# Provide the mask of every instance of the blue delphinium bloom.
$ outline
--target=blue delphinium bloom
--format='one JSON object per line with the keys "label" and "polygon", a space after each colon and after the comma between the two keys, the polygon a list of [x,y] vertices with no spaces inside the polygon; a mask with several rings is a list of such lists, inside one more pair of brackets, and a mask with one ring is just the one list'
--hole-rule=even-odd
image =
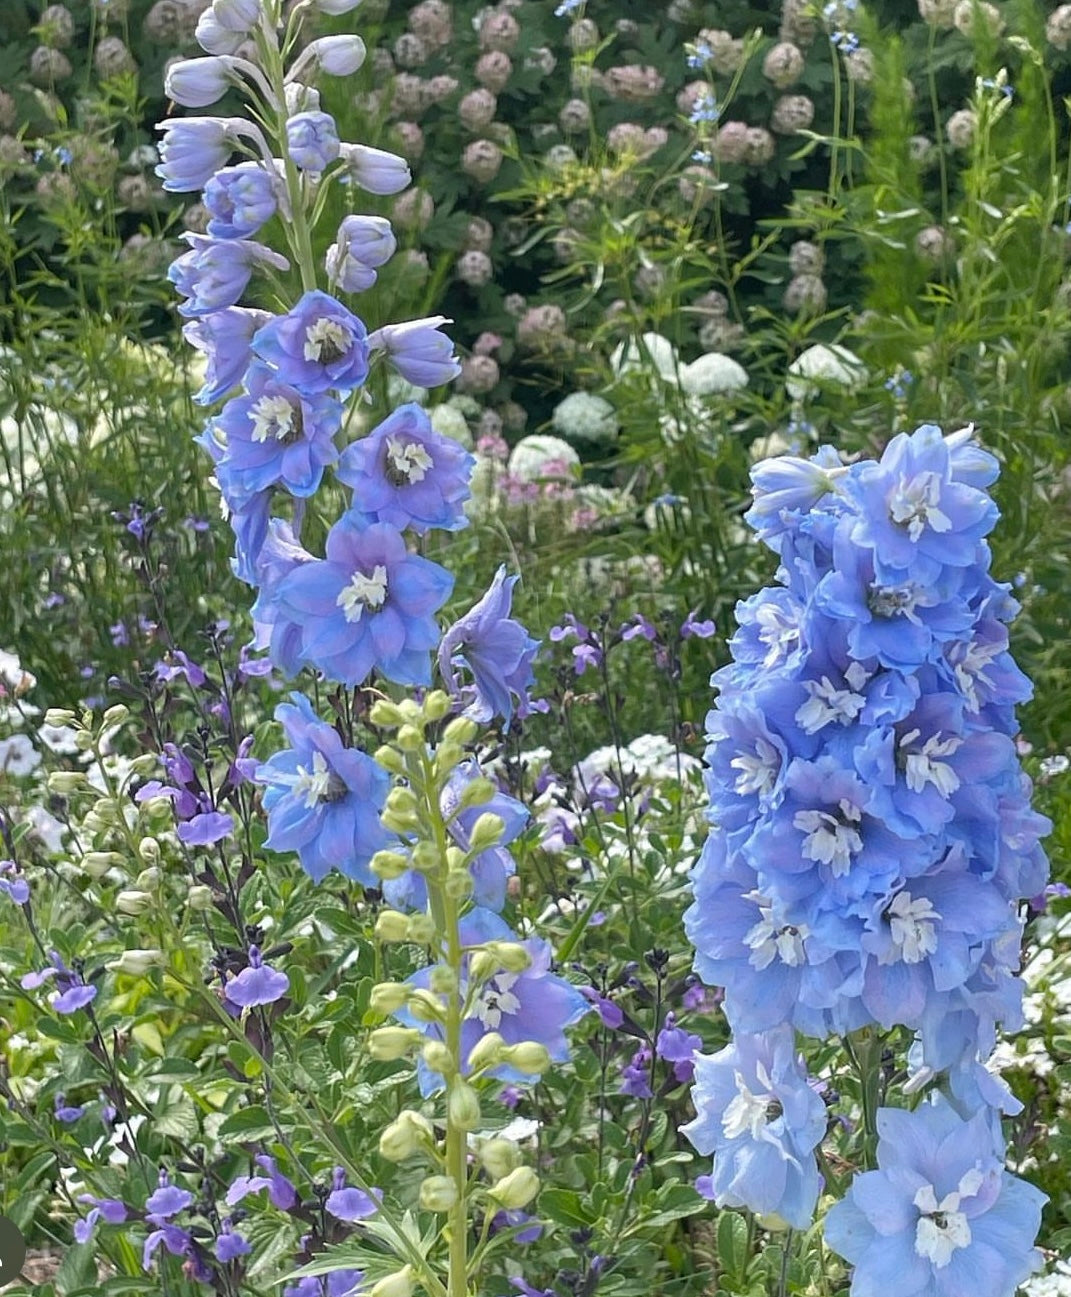
{"label": "blue delphinium bloom", "polygon": [[183,327],[184,339],[205,355],[207,364],[204,386],[192,398],[200,404],[212,404],[240,383],[252,359],[252,339],[255,333],[272,318],[269,312],[233,306],[187,322]]}
{"label": "blue delphinium bloom", "polygon": [[248,239],[233,239],[218,241],[203,235],[187,233],[183,236],[192,249],[178,258],[169,266],[168,276],[180,294],[188,299],[178,307],[180,315],[191,317],[208,315],[236,304],[247,286],[255,268],[259,265],[269,265],[278,270],[290,268],[287,259],[264,245]]}
{"label": "blue delphinium bloom", "polygon": [[325,466],[334,463],[339,455],[333,439],[341,423],[343,405],[328,393],[304,394],[283,382],[263,362],[254,362],[246,373],[244,394],[229,401],[215,421],[216,429],[225,436],[225,449],[216,464],[216,476],[226,500],[239,500],[278,483],[296,497],[310,496],[319,488]]}
{"label": "blue delphinium bloom", "polygon": [[344,394],[362,385],[368,374],[369,345],[367,331],[362,321],[333,297],[318,290],[310,290],[304,294],[287,314],[272,319],[255,334],[252,343],[253,351],[276,371],[280,380],[305,393],[316,394],[330,390]]}
{"label": "blue delphinium bloom", "polygon": [[[565,1029],[589,1011],[588,1001],[577,987],[551,972],[552,954],[549,943],[536,937],[521,942],[532,961],[525,970],[515,973],[503,969],[481,984],[461,1031],[461,1058],[466,1061],[477,1043],[489,1032],[497,1032],[508,1045],[531,1041],[545,1046],[553,1062],[564,1062],[570,1057]],[[488,941],[518,942],[518,938],[498,914],[476,907],[460,921],[462,945],[472,946]],[[436,1038],[442,1038],[441,1026],[415,1019],[404,1009],[395,1014],[400,1021]],[[516,1083],[533,1083],[534,1077],[505,1064],[490,1071],[489,1075]],[[419,1077],[422,1094],[428,1095],[443,1087],[442,1077],[419,1064]],[[423,968],[409,980],[418,987],[428,987],[432,970]],[[466,996],[467,964],[462,973],[462,994]]]}
{"label": "blue delphinium bloom", "polygon": [[378,269],[394,255],[397,245],[390,222],[378,216],[351,214],[342,219],[335,241],[326,253],[325,265],[330,286],[346,292],[357,292],[367,290],[376,282]]}
{"label": "blue delphinium bloom", "polygon": [[321,172],[340,155],[340,140],[335,122],[330,114],[320,111],[306,111],[291,116],[286,123],[287,149],[295,164],[304,170],[315,172]]}
{"label": "blue delphinium bloom", "polygon": [[[528,691],[534,681],[533,664],[540,642],[532,639],[521,624],[510,616],[513,588],[519,578],[515,575],[507,578],[505,565],[499,567],[489,589],[475,605],[445,632],[438,649],[438,666],[449,693],[467,700],[466,714],[484,724],[498,714],[508,726],[513,714],[515,698],[519,716],[527,715],[531,708]],[[473,677],[471,685],[462,687],[457,674],[457,667],[465,667]]]}
{"label": "blue delphinium bloom", "polygon": [[457,377],[461,370],[452,341],[440,331],[442,325],[452,323],[447,317],[435,316],[384,326],[368,336],[368,344],[371,351],[384,350],[395,369],[409,382],[422,387],[439,386]]}
{"label": "blue delphinium bloom", "polygon": [[302,620],[287,616],[276,599],[275,592],[282,579],[302,564],[314,561],[315,556],[303,547],[295,536],[291,524],[283,519],[273,518],[268,521],[265,537],[258,554],[256,573],[259,587],[251,612],[255,632],[252,647],[257,650],[269,649],[271,661],[288,677],[294,676],[301,667]]}
{"label": "blue delphinium bloom", "polygon": [[218,239],[243,239],[254,235],[275,213],[277,206],[277,191],[278,179],[260,163],[246,162],[236,166],[223,168],[214,175],[204,188],[202,200],[211,217],[207,226],[207,234]]}
{"label": "blue delphinium bloom", "polygon": [[470,495],[469,482],[475,459],[454,440],[436,433],[427,414],[418,404],[403,404],[364,437],[348,445],[338,465],[337,477],[353,489],[352,508],[371,522],[385,522],[401,530],[409,528],[421,535],[434,527],[454,531],[468,525],[463,506]]}
{"label": "blue delphinium bloom", "polygon": [[274,597],[286,615],[303,623],[302,657],[333,679],[351,686],[363,683],[373,669],[399,684],[424,685],[431,683],[430,652],[439,642],[439,630],[434,614],[449,596],[454,577],[438,564],[409,553],[400,532],[384,522],[365,527],[362,517],[349,510],[331,529],[326,540],[326,559],[303,564],[280,580]]}
{"label": "blue delphinium bloom", "polygon": [[368,864],[375,852],[393,844],[394,840],[378,821],[390,786],[390,776],[366,753],[345,746],[335,728],[319,719],[307,698],[294,692],[289,703],[279,705],[274,715],[283,727],[289,746],[260,765],[254,779],[265,786],[264,802],[269,832],[264,846],[273,851],[296,851],[304,869],[317,882],[334,868],[370,888],[379,885]]}
{"label": "blue delphinium bloom", "polygon": [[696,1079],[693,1094],[698,1117],[681,1129],[700,1153],[715,1155],[709,1194],[719,1206],[747,1207],[761,1216],[776,1216],[799,1230],[810,1224],[821,1183],[814,1151],[826,1132],[827,1118],[825,1105],[809,1083],[802,1062],[796,1054],[792,1029],[783,1027],[762,1035],[741,1035],[717,1054],[695,1058]]}
{"label": "blue delphinium bloom", "polygon": [[255,129],[239,118],[200,117],[196,118],[174,118],[161,123],[157,128],[164,134],[159,146],[161,162],[155,169],[167,192],[189,192],[201,189],[228,161],[236,146],[239,136]]}
{"label": "blue delphinium bloom", "polygon": [[873,1297],[892,1292],[905,1297],[957,1297],[984,1293],[988,1297],[1010,1297],[1021,1282],[1041,1265],[1041,1256],[1033,1246],[1046,1196],[1031,1184],[1007,1173],[991,1148],[985,1113],[964,1121],[942,1097],[911,1112],[886,1108],[878,1110],[878,1169],[855,1176],[846,1198],[832,1206],[823,1226],[827,1244],[853,1265],[852,1297]]}

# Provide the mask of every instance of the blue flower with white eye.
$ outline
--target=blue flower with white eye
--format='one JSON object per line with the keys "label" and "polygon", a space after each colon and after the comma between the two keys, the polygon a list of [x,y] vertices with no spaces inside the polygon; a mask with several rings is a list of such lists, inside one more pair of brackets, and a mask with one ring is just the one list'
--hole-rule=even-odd
{"label": "blue flower with white eye", "polygon": [[1032,1185],[1006,1172],[992,1150],[985,1113],[965,1121],[941,1098],[910,1111],[886,1108],[878,1110],[878,1169],[855,1176],[846,1198],[832,1206],[824,1222],[825,1243],[854,1266],[851,1288],[852,1297],[877,1297],[893,1291],[900,1297],[960,1297],[983,1293],[988,1297],[1011,1297],[1020,1283],[1042,1263],[1034,1244],[1046,1195]]}
{"label": "blue flower with white eye", "polygon": [[803,1063],[795,1051],[794,1034],[788,1026],[761,1034],[736,1036],[731,1044],[712,1056],[697,1056],[693,1093],[697,1117],[681,1129],[700,1153],[714,1155],[712,1176],[697,1186],[720,1206],[746,1207],[760,1216],[776,1216],[794,1228],[805,1229],[811,1222],[821,1182],[814,1151],[826,1133],[827,1119],[825,1105],[809,1083]]}
{"label": "blue flower with white eye", "polygon": [[276,371],[279,380],[306,394],[317,394],[331,390],[344,394],[364,384],[368,374],[369,347],[367,331],[363,322],[333,297],[318,290],[310,290],[284,315],[271,318],[253,337],[252,348],[256,355]]}

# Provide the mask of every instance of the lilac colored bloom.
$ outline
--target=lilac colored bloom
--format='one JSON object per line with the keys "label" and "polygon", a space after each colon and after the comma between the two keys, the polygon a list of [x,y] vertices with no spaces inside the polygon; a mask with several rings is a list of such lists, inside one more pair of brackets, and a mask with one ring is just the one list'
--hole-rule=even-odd
{"label": "lilac colored bloom", "polygon": [[367,525],[352,510],[343,515],[330,530],[326,544],[326,558],[301,565],[279,582],[275,598],[287,616],[304,622],[302,657],[329,677],[351,686],[363,683],[374,668],[399,684],[428,685],[431,678],[429,653],[440,641],[434,613],[449,596],[454,577],[438,564],[408,553],[403,537],[387,523]]}
{"label": "lilac colored bloom", "polygon": [[326,392],[304,395],[278,378],[270,367],[255,360],[245,376],[245,392],[227,403],[215,421],[215,428],[225,436],[226,447],[216,464],[216,476],[226,499],[237,502],[279,483],[294,496],[307,497],[319,488],[325,467],[339,458],[334,439],[342,419],[342,404]]}
{"label": "lilac colored bloom", "polygon": [[363,322],[333,297],[316,289],[305,293],[286,315],[273,318],[255,334],[252,345],[255,353],[276,370],[280,380],[305,393],[316,394],[332,389],[344,394],[363,384],[367,376],[370,344]]}
{"label": "lilac colored bloom", "polygon": [[491,1221],[490,1232],[492,1236],[507,1229],[513,1230],[513,1241],[521,1245],[537,1241],[543,1233],[542,1223],[521,1209],[497,1212]]}
{"label": "lilac colored bloom", "polygon": [[193,396],[198,404],[212,404],[239,383],[246,371],[252,358],[252,340],[255,333],[272,318],[268,312],[232,306],[188,322],[183,327],[183,334],[186,341],[207,356],[207,366],[204,386]]}
{"label": "lilac colored bloom", "polygon": [[142,1261],[143,1269],[147,1272],[151,1270],[155,1253],[162,1244],[170,1254],[177,1257],[191,1257],[194,1247],[191,1235],[180,1227],[164,1223],[148,1235],[143,1248]]}
{"label": "lilac colored bloom", "polygon": [[229,813],[214,811],[206,811],[193,815],[190,819],[179,824],[176,831],[180,840],[187,846],[210,846],[234,835],[234,819]]}
{"label": "lilac colored bloom", "polygon": [[[505,565],[499,567],[489,589],[475,605],[446,631],[438,650],[438,664],[445,686],[456,697],[471,697],[465,713],[484,724],[497,714],[508,726],[512,717],[515,697],[519,716],[527,715],[531,709],[528,691],[534,681],[533,662],[539,647],[539,641],[532,639],[522,625],[510,616],[513,588],[519,578],[516,574],[507,578]],[[464,688],[459,683],[455,668],[464,666],[472,676],[472,684]]]}
{"label": "lilac colored bloom", "polygon": [[6,893],[15,904],[24,905],[30,900],[30,889],[27,880],[22,876],[16,863],[10,860],[0,860],[0,892]]}
{"label": "lilac colored bloom", "polygon": [[229,1188],[225,1199],[227,1206],[235,1206],[250,1194],[259,1192],[264,1189],[268,1190],[269,1201],[280,1210],[289,1211],[296,1205],[298,1198],[296,1191],[291,1181],[279,1171],[273,1158],[265,1154],[259,1154],[254,1159],[255,1163],[263,1169],[265,1174],[241,1175],[236,1178]]}
{"label": "lilac colored bloom", "polygon": [[54,977],[58,989],[50,998],[50,1004],[55,1012],[66,1015],[87,1007],[96,998],[97,988],[86,983],[80,974],[67,968],[59,953],[54,951],[50,954],[51,966],[38,972],[26,973],[21,980],[21,986],[26,990],[36,989]]}
{"label": "lilac colored bloom", "polygon": [[340,144],[336,123],[330,114],[320,111],[306,111],[291,116],[286,123],[287,151],[298,167],[309,172],[321,172],[339,156]]}
{"label": "lilac colored bloom", "polygon": [[288,991],[290,983],[287,975],[264,964],[258,946],[251,945],[248,953],[249,965],[225,984],[225,997],[233,1004],[246,1008],[273,1003],[279,1000]]}
{"label": "lilac colored bloom", "polygon": [[341,145],[340,152],[348,174],[356,184],[368,192],[379,195],[392,195],[408,187],[411,182],[411,174],[408,163],[401,157],[369,146],[345,143]]}
{"label": "lilac colored bloom", "polygon": [[76,1244],[86,1244],[92,1237],[97,1221],[102,1220],[109,1224],[121,1224],[127,1220],[127,1208],[121,1200],[97,1198],[89,1194],[81,1194],[77,1200],[82,1203],[91,1204],[90,1209],[84,1218],[75,1222],[73,1233]]}
{"label": "lilac colored bloom", "polygon": [[290,268],[287,259],[264,245],[251,240],[235,238],[218,241],[203,235],[188,232],[183,236],[192,250],[178,257],[169,267],[168,276],[180,294],[189,299],[178,307],[179,313],[187,317],[198,317],[211,314],[236,304],[247,286],[255,268],[259,265],[269,265],[281,271]]}
{"label": "lilac colored bloom", "polygon": [[352,443],[342,455],[336,476],[353,489],[352,509],[371,522],[385,522],[403,531],[407,526],[420,535],[435,527],[454,531],[468,525],[463,506],[470,495],[469,484],[474,459],[454,439],[436,433],[426,412],[413,402],[401,405],[366,436]]}
{"label": "lilac colored bloom", "polygon": [[232,57],[228,55],[214,55],[203,57],[174,61],[168,67],[165,74],[165,93],[168,98],[185,107],[202,108],[217,102],[235,82]]}
{"label": "lilac colored bloom", "polygon": [[195,689],[203,686],[207,679],[206,673],[198,664],[192,661],[183,650],[173,650],[167,654],[166,659],[158,661],[154,667],[154,678],[160,683],[169,683],[182,677]]}
{"label": "lilac colored bloom", "polygon": [[336,1167],[333,1174],[332,1189],[325,1202],[325,1211],[339,1220],[349,1223],[354,1223],[374,1214],[380,1205],[366,1193],[358,1188],[346,1185],[344,1168]]}
{"label": "lilac colored bloom", "polygon": [[693,1096],[698,1116],[681,1129],[701,1154],[714,1154],[712,1187],[717,1205],[745,1207],[760,1215],[777,1215],[794,1228],[805,1229],[810,1224],[819,1191],[820,1179],[814,1151],[826,1132],[826,1106],[807,1082],[806,1072],[795,1052],[793,1031],[787,1025],[758,1036],[739,1036],[716,1055],[695,1058],[696,1078]]}
{"label": "lilac colored bloom", "polygon": [[716,623],[711,619],[699,620],[696,615],[699,609],[693,609],[688,614],[680,629],[681,639],[694,638],[709,639],[716,633]]}
{"label": "lilac colored bloom", "polygon": [[509,1281],[518,1291],[522,1297],[559,1297],[555,1289],[540,1290],[529,1284],[521,1276],[511,1276]]}
{"label": "lilac colored bloom", "polygon": [[206,232],[214,238],[227,240],[247,238],[255,234],[274,215],[277,205],[277,192],[278,179],[260,163],[251,161],[218,170],[205,186],[202,201],[211,215]]}
{"label": "lilac colored bloom", "polygon": [[624,1014],[622,1009],[616,1004],[605,996],[600,994],[594,987],[580,987],[581,992],[589,1001],[595,1009],[603,1025],[610,1030],[615,1030],[621,1027],[624,1021]]}
{"label": "lilac colored bloom", "polygon": [[64,1123],[73,1123],[80,1119],[84,1114],[86,1110],[85,1106],[74,1106],[66,1104],[66,1096],[61,1092],[56,1095],[54,1101],[54,1114],[57,1120]]}
{"label": "lilac colored bloom", "polygon": [[302,564],[314,561],[314,556],[303,547],[295,536],[289,523],[273,517],[268,523],[265,536],[258,554],[256,576],[260,585],[251,613],[255,631],[253,646],[257,649],[270,648],[271,662],[258,663],[257,672],[271,671],[273,663],[288,676],[294,676],[301,667],[302,626],[300,621],[286,616],[275,600],[275,591],[283,578]]}
{"label": "lilac colored bloom", "polygon": [[390,777],[367,753],[345,746],[335,728],[319,719],[306,698],[297,693],[274,711],[290,746],[257,768],[256,781],[266,786],[264,801],[269,831],[265,846],[272,851],[297,851],[302,867],[316,881],[321,881],[332,868],[368,887],[379,885],[368,864],[373,854],[394,844],[395,838],[378,822],[390,787]]}
{"label": "lilac colored bloom", "polygon": [[650,1071],[652,1059],[652,1052],[646,1045],[635,1052],[628,1063],[623,1067],[621,1073],[622,1081],[619,1091],[622,1094],[641,1099],[654,1098],[650,1085]]}
{"label": "lilac colored bloom", "polygon": [[201,189],[228,161],[241,135],[250,133],[251,128],[240,118],[203,117],[168,119],[156,128],[164,133],[159,145],[161,163],[154,169],[168,192],[188,192]]}
{"label": "lilac colored bloom", "polygon": [[366,215],[347,215],[341,223],[335,241],[326,253],[326,269],[331,288],[351,293],[367,290],[376,282],[378,269],[392,257],[398,246],[389,221],[381,217]]}
{"label": "lilac colored bloom", "polygon": [[382,327],[367,337],[370,351],[385,351],[395,369],[409,382],[422,387],[434,387],[450,382],[461,373],[461,365],[455,354],[453,342],[440,331],[442,325],[453,323],[447,317],[433,316]]}
{"label": "lilac colored bloom", "polygon": [[577,675],[583,675],[588,669],[597,669],[603,661],[603,653],[597,645],[590,643],[576,645],[572,651],[574,670]]}
{"label": "lilac colored bloom", "polygon": [[248,1241],[239,1233],[233,1229],[232,1223],[229,1218],[223,1221],[221,1231],[215,1242],[214,1249],[217,1259],[224,1264],[250,1253],[252,1249]]}
{"label": "lilac colored bloom", "polygon": [[671,1012],[666,1017],[664,1026],[658,1034],[655,1047],[657,1056],[664,1061],[677,1064],[682,1063],[692,1063],[695,1055],[702,1047],[702,1041],[700,1037],[676,1025],[675,1015]]}
{"label": "lilac colored bloom", "polygon": [[635,613],[630,620],[621,627],[620,631],[621,639],[627,642],[641,637],[650,642],[657,638],[657,631],[653,624],[641,613]]}
{"label": "lilac colored bloom", "polygon": [[190,1191],[173,1186],[166,1170],[160,1170],[157,1190],[147,1199],[145,1206],[146,1213],[158,1221],[164,1221],[189,1207],[194,1200],[194,1195]]}
{"label": "lilac colored bloom", "polygon": [[1040,1267],[1042,1257],[1033,1245],[1046,1196],[1029,1183],[1006,1172],[991,1147],[986,1113],[965,1120],[940,1096],[912,1112],[886,1108],[878,1110],[878,1169],[855,1176],[847,1196],[831,1208],[823,1225],[827,1244],[855,1266],[851,1292],[860,1297],[894,1290],[905,1297],[960,1297],[968,1292],[1010,1297],[1027,1276]]}

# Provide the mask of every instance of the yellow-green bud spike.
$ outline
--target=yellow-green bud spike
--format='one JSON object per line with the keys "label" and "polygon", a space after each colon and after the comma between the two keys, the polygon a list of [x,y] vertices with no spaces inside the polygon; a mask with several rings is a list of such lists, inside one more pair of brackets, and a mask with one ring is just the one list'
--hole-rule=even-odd
{"label": "yellow-green bud spike", "polygon": [[520,1166],[510,1172],[496,1183],[489,1191],[489,1196],[506,1210],[516,1210],[526,1207],[536,1196],[541,1188],[538,1176],[530,1167]]}

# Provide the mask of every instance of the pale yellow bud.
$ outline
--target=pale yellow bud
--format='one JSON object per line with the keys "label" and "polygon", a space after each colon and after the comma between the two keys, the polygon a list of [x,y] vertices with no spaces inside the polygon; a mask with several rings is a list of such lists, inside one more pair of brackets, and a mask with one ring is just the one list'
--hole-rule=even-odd
{"label": "pale yellow bud", "polygon": [[489,1196],[506,1210],[516,1210],[526,1207],[536,1196],[541,1188],[538,1176],[530,1167],[520,1166],[510,1172],[496,1183],[489,1192]]}
{"label": "pale yellow bud", "polygon": [[132,916],[140,916],[149,911],[153,905],[153,898],[149,893],[138,890],[123,890],[117,894],[114,904],[121,913]]}
{"label": "pale yellow bud", "polygon": [[398,775],[404,774],[406,770],[406,764],[402,753],[392,745],[384,744],[377,749],[373,755],[376,762],[384,769],[391,773]]}
{"label": "pale yellow bud", "polygon": [[416,1029],[390,1025],[379,1028],[370,1033],[368,1040],[369,1052],[373,1058],[379,1061],[391,1061],[402,1058],[423,1041],[423,1035]]}
{"label": "pale yellow bud", "polygon": [[478,1095],[473,1088],[457,1076],[450,1087],[447,1103],[448,1118],[451,1124],[465,1131],[472,1131],[479,1127],[481,1116]]}
{"label": "pale yellow bud", "polygon": [[377,918],[374,931],[376,939],[381,942],[405,942],[408,938],[409,918],[400,912],[391,910],[383,910]]}
{"label": "pale yellow bud", "polygon": [[190,887],[187,893],[187,904],[193,911],[206,911],[213,908],[214,896],[212,889],[208,886],[199,884]]}
{"label": "pale yellow bud", "polygon": [[386,850],[380,850],[373,855],[369,863],[372,871],[379,878],[389,880],[398,878],[409,869],[409,861],[406,856],[398,852]]}
{"label": "pale yellow bud", "polygon": [[434,1175],[425,1178],[420,1185],[419,1194],[419,1204],[425,1210],[442,1213],[449,1212],[458,1201],[458,1192],[456,1183],[451,1177],[444,1175]]}
{"label": "pale yellow bud", "polygon": [[429,945],[434,942],[436,935],[436,924],[430,915],[425,913],[417,913],[410,916],[407,921],[407,939],[415,944],[422,945]]}
{"label": "pale yellow bud", "polygon": [[422,1052],[423,1059],[428,1066],[432,1070],[445,1076],[452,1075],[456,1070],[456,1065],[454,1057],[450,1049],[443,1041],[431,1040],[425,1043]]}
{"label": "pale yellow bud", "polygon": [[490,951],[498,961],[501,968],[511,973],[521,973],[531,966],[532,960],[528,950],[521,944],[516,942],[494,941],[487,944]]}
{"label": "pale yellow bud", "polygon": [[124,951],[118,959],[108,962],[105,966],[110,970],[130,975],[141,976],[151,968],[165,963],[163,954],[160,950],[152,949],[136,949]]}
{"label": "pale yellow bud", "polygon": [[450,696],[442,690],[432,690],[425,698],[422,709],[424,717],[429,721],[436,722],[443,719],[450,711],[452,704]]}
{"label": "pale yellow bud", "polygon": [[76,713],[70,709],[58,708],[50,708],[45,711],[44,718],[44,723],[52,727],[61,728],[73,725],[77,719]]}
{"label": "pale yellow bud", "polygon": [[470,848],[474,853],[486,850],[498,844],[506,827],[502,817],[492,812],[484,812],[477,819],[470,833]]}
{"label": "pale yellow bud", "polygon": [[76,733],[73,741],[76,748],[80,751],[86,752],[92,750],[95,742],[94,735],[87,730],[83,730]]}
{"label": "pale yellow bud", "polygon": [[421,872],[429,872],[437,869],[441,862],[441,856],[439,851],[433,843],[426,841],[422,841],[417,843],[413,850],[411,858],[413,868]]}
{"label": "pale yellow bud", "polygon": [[53,771],[48,775],[47,786],[50,792],[61,795],[68,795],[82,788],[86,783],[86,777],[82,772],[72,771]]}
{"label": "pale yellow bud", "polygon": [[129,708],[124,704],[119,703],[109,707],[105,712],[103,718],[103,723],[105,727],[112,727],[121,725],[130,715]]}
{"label": "pale yellow bud", "polygon": [[394,702],[386,698],[381,698],[374,703],[369,713],[369,719],[374,726],[384,729],[396,728],[403,723],[404,718],[400,709]]}
{"label": "pale yellow bud", "polygon": [[476,951],[470,955],[469,966],[470,978],[478,982],[483,982],[494,976],[500,971],[501,967],[497,958],[490,950],[485,948]]}
{"label": "pale yellow bud", "polygon": [[457,973],[447,965],[440,964],[433,967],[429,976],[429,985],[431,990],[441,995],[449,995],[457,988],[458,982]]}
{"label": "pale yellow bud", "polygon": [[385,1015],[395,1012],[404,1005],[411,989],[403,983],[385,982],[374,985],[371,991],[369,1003],[370,1007],[375,1013]]}
{"label": "pale yellow bud", "polygon": [[499,1181],[518,1167],[520,1160],[520,1150],[514,1142],[501,1137],[496,1137],[482,1142],[478,1150],[479,1160],[492,1180]]}
{"label": "pale yellow bud", "polygon": [[109,822],[99,814],[96,809],[91,809],[83,816],[82,823],[84,830],[89,833],[94,835],[104,831],[109,827]]}
{"label": "pale yellow bud", "polygon": [[445,728],[442,736],[445,741],[453,742],[463,745],[471,743],[480,730],[476,722],[467,717],[459,716],[450,721]]}
{"label": "pale yellow bud", "polygon": [[395,740],[398,747],[404,752],[410,753],[419,751],[424,745],[424,737],[422,732],[416,725],[406,724],[399,728]]}
{"label": "pale yellow bud", "polygon": [[419,809],[417,799],[412,789],[402,786],[394,786],[388,795],[386,801],[386,808],[393,813],[401,815],[416,815]]}
{"label": "pale yellow bud", "polygon": [[422,1151],[433,1142],[434,1134],[431,1124],[420,1114],[412,1110],[403,1110],[394,1121],[385,1128],[380,1137],[379,1144],[380,1153],[389,1161],[399,1162]]}
{"label": "pale yellow bud", "polygon": [[473,887],[473,881],[471,875],[466,868],[449,872],[444,883],[444,889],[449,897],[455,900],[462,900],[469,896]]}
{"label": "pale yellow bud", "polygon": [[485,804],[495,795],[496,787],[492,780],[481,775],[468,782],[463,790],[459,800],[458,809],[461,810]]}
{"label": "pale yellow bud", "polygon": [[466,868],[466,853],[459,847],[455,845],[449,845],[446,851],[446,861],[448,872],[456,872]]}
{"label": "pale yellow bud", "polygon": [[418,1021],[431,1022],[441,1022],[444,1018],[444,1009],[440,998],[429,990],[422,988],[418,988],[411,990],[407,1003],[408,1010]]}
{"label": "pale yellow bud", "polygon": [[153,773],[159,768],[159,760],[153,753],[144,753],[132,759],[130,763],[131,769],[136,773],[140,775],[148,775]]}
{"label": "pale yellow bud", "polygon": [[406,1265],[399,1271],[378,1281],[370,1291],[369,1297],[412,1297],[414,1285],[413,1280],[413,1271],[411,1265]]}
{"label": "pale yellow bud", "polygon": [[146,865],[158,865],[161,855],[160,843],[153,837],[145,837],[138,843],[138,855]]}
{"label": "pale yellow bud", "polygon": [[488,1032],[478,1040],[469,1054],[468,1063],[470,1071],[474,1074],[499,1065],[502,1060],[502,1053],[505,1043],[503,1037],[498,1032]]}
{"label": "pale yellow bud", "polygon": [[77,863],[92,877],[96,879],[100,878],[111,869],[121,866],[124,862],[124,858],[120,853],[111,851],[91,851],[84,854]]}
{"label": "pale yellow bud", "polygon": [[443,741],[438,746],[435,753],[434,764],[436,772],[441,775],[449,773],[463,760],[465,754],[461,746],[453,742]]}
{"label": "pale yellow bud", "polygon": [[549,1052],[544,1045],[531,1041],[525,1041],[505,1048],[502,1052],[502,1060],[526,1074],[539,1075],[546,1071],[551,1063]]}

